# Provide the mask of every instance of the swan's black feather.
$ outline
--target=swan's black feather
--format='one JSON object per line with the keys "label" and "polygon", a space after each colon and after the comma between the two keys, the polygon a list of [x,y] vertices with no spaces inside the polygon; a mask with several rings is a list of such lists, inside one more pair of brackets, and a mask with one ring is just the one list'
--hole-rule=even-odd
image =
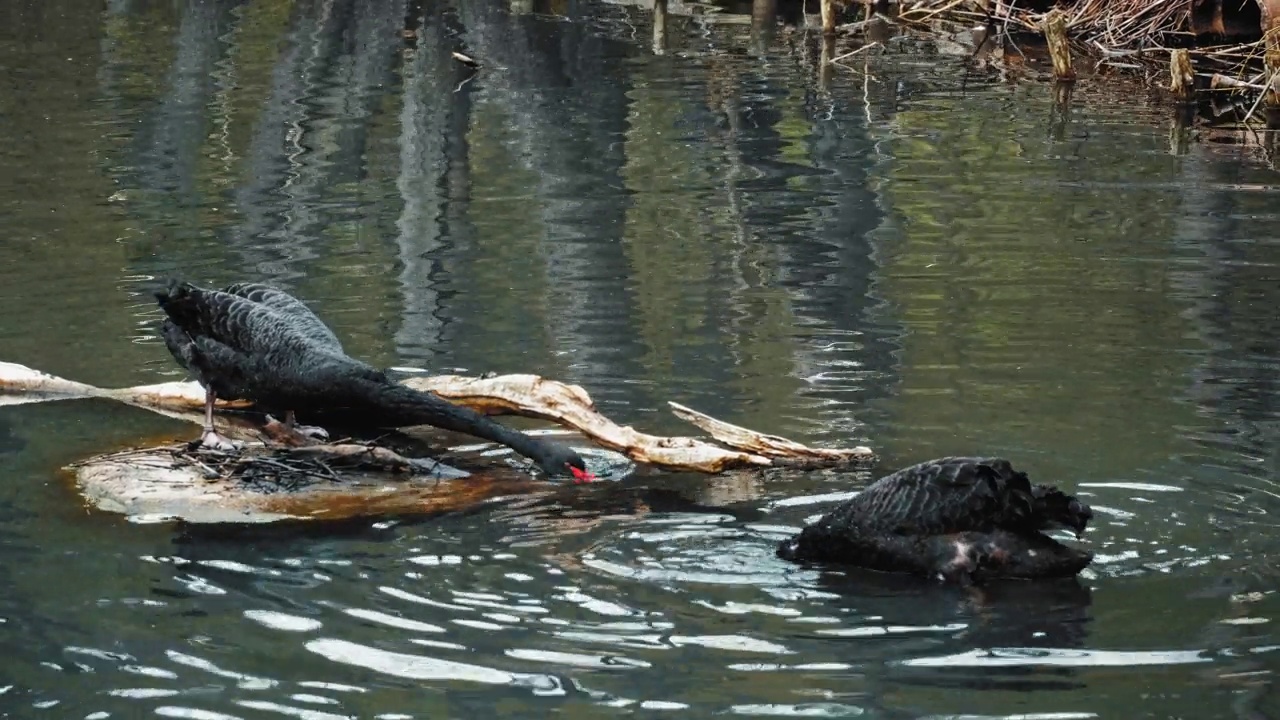
{"label": "swan's black feather", "polygon": [[566,474],[567,466],[584,469],[580,455],[563,445],[515,431],[469,409],[451,403],[434,394],[414,390],[390,380],[384,372],[346,354],[334,333],[299,300],[276,288],[254,283],[238,283],[220,291],[201,288],[175,279],[155,295],[166,316],[161,332],[171,355],[202,384],[224,399],[247,399],[272,412],[293,411],[302,419],[340,418],[346,425],[376,427],[431,425],[499,442],[538,462],[550,474]]}
{"label": "swan's black feather", "polygon": [[1026,474],[1015,470],[1007,459],[997,458],[949,457],[918,463],[882,478],[779,545],[778,556],[791,560],[841,563],[888,571],[898,571],[966,580],[982,577],[1042,577],[1075,575],[1091,561],[1092,554],[1069,547],[1044,535],[1042,531],[1062,525],[1082,535],[1093,513],[1087,505],[1051,486],[1032,484]]}

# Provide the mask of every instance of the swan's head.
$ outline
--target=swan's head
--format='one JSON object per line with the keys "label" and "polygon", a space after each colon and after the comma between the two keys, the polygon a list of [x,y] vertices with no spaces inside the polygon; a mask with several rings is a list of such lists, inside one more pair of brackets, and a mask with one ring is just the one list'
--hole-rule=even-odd
{"label": "swan's head", "polygon": [[1074,530],[1077,538],[1082,537],[1089,522],[1093,518],[1093,513],[1089,505],[1082,503],[1073,498],[1068,504],[1067,511],[1067,516],[1064,520],[1064,524]]}
{"label": "swan's head", "polygon": [[575,483],[583,483],[590,482],[596,479],[595,475],[588,471],[584,460],[577,452],[567,446],[557,443],[551,443],[537,460],[540,467],[550,476],[571,477]]}
{"label": "swan's head", "polygon": [[566,463],[566,468],[572,475],[575,483],[587,483],[592,482],[597,478],[594,474],[584,469],[581,469],[570,464]]}

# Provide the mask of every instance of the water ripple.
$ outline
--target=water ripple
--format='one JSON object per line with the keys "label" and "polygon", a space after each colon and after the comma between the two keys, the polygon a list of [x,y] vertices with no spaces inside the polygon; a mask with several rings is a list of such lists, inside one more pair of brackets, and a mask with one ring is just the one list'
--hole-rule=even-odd
{"label": "water ripple", "polygon": [[530,689],[536,694],[560,694],[564,691],[556,676],[541,674],[513,673],[483,666],[424,656],[382,650],[339,639],[321,638],[309,641],[305,645],[306,649],[334,662],[359,666],[391,676],[417,680],[452,680],[487,684],[508,685]]}

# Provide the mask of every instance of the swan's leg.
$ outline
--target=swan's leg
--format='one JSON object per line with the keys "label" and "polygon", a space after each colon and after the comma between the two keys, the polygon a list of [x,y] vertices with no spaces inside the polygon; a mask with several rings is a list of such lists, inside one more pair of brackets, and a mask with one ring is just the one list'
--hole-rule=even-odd
{"label": "swan's leg", "polygon": [[214,428],[213,417],[213,410],[216,394],[212,388],[206,388],[205,420],[200,441],[201,446],[206,448],[227,451],[237,450],[238,446],[233,441],[218,434]]}
{"label": "swan's leg", "polygon": [[330,437],[328,433],[323,427],[301,425],[297,424],[294,410],[287,410],[285,416],[285,426],[287,430],[298,433],[309,438],[320,440],[326,440]]}
{"label": "swan's leg", "polygon": [[289,410],[285,414],[285,420],[282,422],[271,415],[267,415],[267,421],[263,427],[263,431],[272,439],[277,442],[292,446],[305,446],[317,441],[323,441],[328,439],[328,433],[323,428],[298,425],[293,411]]}

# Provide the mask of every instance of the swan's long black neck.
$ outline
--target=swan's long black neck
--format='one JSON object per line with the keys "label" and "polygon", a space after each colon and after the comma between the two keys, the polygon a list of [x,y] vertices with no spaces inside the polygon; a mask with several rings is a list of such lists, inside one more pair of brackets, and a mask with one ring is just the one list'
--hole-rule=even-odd
{"label": "swan's long black neck", "polygon": [[429,425],[478,437],[507,446],[524,456],[534,459],[540,458],[548,450],[545,441],[505,426],[473,410],[449,402],[432,393],[420,391],[389,380],[385,383],[367,383],[369,398],[374,402],[367,421],[381,426],[398,427],[413,425]]}

